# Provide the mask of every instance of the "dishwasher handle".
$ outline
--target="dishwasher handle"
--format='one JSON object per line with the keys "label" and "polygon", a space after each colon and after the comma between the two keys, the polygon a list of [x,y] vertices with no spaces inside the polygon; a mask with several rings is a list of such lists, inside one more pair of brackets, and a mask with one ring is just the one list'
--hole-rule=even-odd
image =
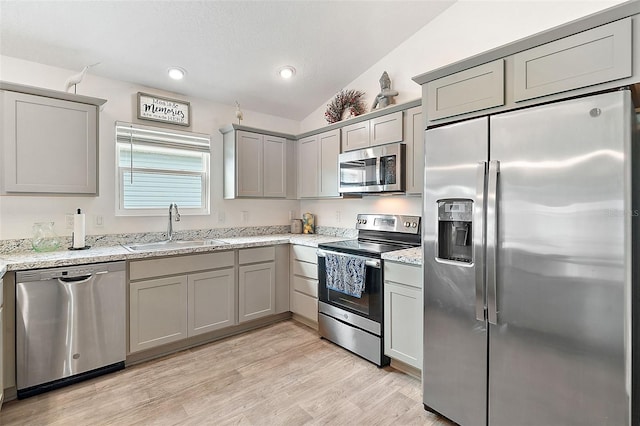
{"label": "dishwasher handle", "polygon": [[88,275],[69,277],[63,277],[57,279],[61,283],[72,283],[79,284],[90,281],[95,276],[92,274]]}

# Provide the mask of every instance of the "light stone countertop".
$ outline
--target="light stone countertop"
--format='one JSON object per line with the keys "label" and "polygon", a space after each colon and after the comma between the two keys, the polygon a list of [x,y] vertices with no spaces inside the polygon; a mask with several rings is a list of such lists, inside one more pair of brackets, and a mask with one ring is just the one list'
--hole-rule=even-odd
{"label": "light stone countertop", "polygon": [[383,253],[382,258],[386,260],[404,263],[416,265],[422,265],[422,247],[415,247],[391,252]]}
{"label": "light stone countertop", "polygon": [[221,238],[215,239],[227,243],[223,245],[145,250],[132,252],[120,245],[104,247],[98,247],[76,251],[62,250],[44,253],[32,252],[9,253],[0,256],[0,277],[5,271],[10,271],[69,266],[92,263],[142,259],[164,256],[181,255],[212,252],[280,244],[293,244],[317,247],[320,243],[344,240],[349,238],[341,236],[298,234],[273,234],[268,235]]}

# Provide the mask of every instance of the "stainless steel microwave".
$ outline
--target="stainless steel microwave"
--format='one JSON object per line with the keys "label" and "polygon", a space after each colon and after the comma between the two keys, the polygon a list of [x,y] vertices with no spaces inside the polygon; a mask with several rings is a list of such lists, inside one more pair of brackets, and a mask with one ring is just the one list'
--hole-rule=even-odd
{"label": "stainless steel microwave", "polygon": [[339,155],[338,165],[339,169],[339,193],[368,193],[405,192],[405,152],[406,148],[404,143],[392,143],[343,153]]}

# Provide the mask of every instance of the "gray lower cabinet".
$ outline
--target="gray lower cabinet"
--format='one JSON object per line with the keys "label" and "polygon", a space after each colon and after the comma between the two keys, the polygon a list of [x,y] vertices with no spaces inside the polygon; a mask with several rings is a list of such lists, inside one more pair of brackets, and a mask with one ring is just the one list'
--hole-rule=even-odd
{"label": "gray lower cabinet", "polygon": [[233,267],[224,269],[187,275],[187,301],[188,305],[187,314],[187,332],[189,337],[227,327],[235,324],[236,309],[235,296],[235,271]]}
{"label": "gray lower cabinet", "polygon": [[4,355],[3,357],[4,348],[3,344],[4,338],[4,324],[3,317],[4,313],[3,298],[3,281],[0,277],[0,410],[4,401]]}
{"label": "gray lower cabinet", "polygon": [[628,77],[632,75],[632,22],[630,17],[542,45],[514,55],[514,100],[517,102]]}
{"label": "gray lower cabinet", "polygon": [[[0,410],[4,401],[4,370],[3,366],[4,360],[3,353],[4,349],[3,344],[3,335],[2,331],[4,326],[3,318],[4,312],[4,307],[0,305]],[[0,291],[2,287],[0,284]]]}
{"label": "gray lower cabinet", "polygon": [[203,333],[216,330],[236,324],[235,251],[219,252],[134,261],[129,262],[129,352],[133,353],[180,340]]}
{"label": "gray lower cabinet", "polygon": [[[9,88],[17,90],[0,90],[0,105],[2,120],[1,138],[2,192],[6,194],[21,193],[40,193],[96,195],[98,191],[98,134],[99,106],[107,101],[98,99],[72,95],[39,89],[34,92],[42,92],[48,96],[20,92],[20,90],[30,91],[31,88],[3,83],[0,88]],[[57,95],[68,99],[56,98]]]}
{"label": "gray lower cabinet", "polygon": [[130,292],[130,353],[136,352],[187,338],[187,276],[177,276],[176,277],[160,278],[131,283],[129,288]]}
{"label": "gray lower cabinet", "polygon": [[276,273],[275,250],[272,246],[239,250],[238,287],[239,291],[238,316],[239,323],[248,321],[275,314],[276,310]]}
{"label": "gray lower cabinet", "polygon": [[308,321],[313,325],[317,324],[318,319],[317,315],[318,311],[318,278],[316,249],[312,247],[297,245],[292,245],[290,249],[291,253],[291,309],[292,313],[301,318]]}
{"label": "gray lower cabinet", "polygon": [[385,355],[421,370],[422,363],[423,321],[422,270],[420,266],[384,261],[384,331],[385,335],[384,346]]}
{"label": "gray lower cabinet", "polygon": [[340,129],[336,129],[301,139],[298,142],[298,180],[299,198],[328,198],[339,197],[338,186],[338,156],[340,152]]}

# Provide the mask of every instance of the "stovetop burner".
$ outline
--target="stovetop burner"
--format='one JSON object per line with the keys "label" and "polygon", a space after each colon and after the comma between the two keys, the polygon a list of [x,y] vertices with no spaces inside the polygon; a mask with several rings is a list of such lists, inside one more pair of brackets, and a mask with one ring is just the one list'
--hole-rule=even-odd
{"label": "stovetop burner", "polygon": [[341,241],[319,244],[319,248],[338,251],[351,254],[360,255],[366,255],[373,257],[380,258],[382,253],[399,250],[407,248],[416,247],[416,245],[408,244],[396,244],[376,242],[356,240],[347,240],[345,241]]}
{"label": "stovetop burner", "polygon": [[358,214],[356,227],[359,231],[359,239],[319,244],[318,248],[357,255],[361,255],[380,259],[382,253],[420,246],[421,241],[420,232],[420,216],[394,215],[368,214]]}

